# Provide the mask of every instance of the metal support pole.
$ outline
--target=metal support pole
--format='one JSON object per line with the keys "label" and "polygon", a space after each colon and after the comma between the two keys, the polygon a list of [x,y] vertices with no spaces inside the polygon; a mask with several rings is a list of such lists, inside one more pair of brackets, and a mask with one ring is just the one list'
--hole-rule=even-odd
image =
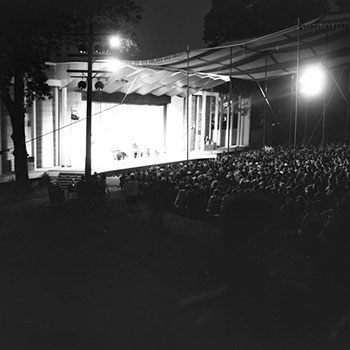
{"label": "metal support pole", "polygon": [[308,102],[310,101],[305,101],[305,117],[304,124],[305,122],[304,127],[304,147],[306,147],[308,142],[307,136],[308,118]]}
{"label": "metal support pole", "polygon": [[230,74],[229,93],[229,100],[227,117],[227,121],[226,126],[228,131],[227,134],[227,152],[229,155],[231,137],[232,131],[230,130],[231,126],[231,119],[233,116],[233,111],[232,84],[232,46],[230,49]]}
{"label": "metal support pole", "polygon": [[[325,132],[326,114],[326,90],[324,87],[323,94],[323,111],[322,130],[322,152],[324,151],[325,139]],[[328,32],[326,28],[326,33],[325,52],[325,65],[327,69],[327,63],[328,45]],[[329,71],[327,70],[326,70],[327,72]]]}
{"label": "metal support pole", "polygon": [[297,68],[296,74],[296,78],[295,97],[295,104],[294,123],[294,152],[296,151],[297,137],[297,128],[298,112],[299,82],[299,75],[300,55],[300,20],[298,17],[298,25],[297,44],[297,65],[296,70]]}
{"label": "metal support pole", "polygon": [[349,142],[349,127],[350,109],[350,65],[348,68],[348,83],[347,100],[347,106],[346,123],[345,140],[345,144],[348,144]]}
{"label": "metal support pole", "polygon": [[166,103],[163,107],[163,154],[166,154],[167,148],[167,120],[168,110],[168,106]]}
{"label": "metal support pole", "polygon": [[89,179],[91,175],[91,127],[92,123],[91,119],[92,111],[92,77],[93,55],[93,26],[92,21],[89,26],[89,37],[87,58],[88,64],[87,71],[87,92],[86,99],[87,103],[86,116],[86,148],[85,169],[85,180]]}
{"label": "metal support pole", "polygon": [[37,170],[38,163],[37,144],[37,99],[35,95],[35,99],[33,101],[32,109],[33,113],[32,114],[32,122],[31,126],[32,132],[32,155],[34,158],[34,170]]}
{"label": "metal support pole", "polygon": [[263,145],[265,148],[266,144],[266,140],[267,124],[267,108],[266,104],[267,100],[267,62],[267,54],[266,52],[265,59],[265,81],[264,94],[265,100],[264,107],[263,126]]}
{"label": "metal support pole", "polygon": [[323,104],[322,121],[322,150],[324,150],[325,138],[325,131],[326,113],[326,92],[324,89],[323,96]]}
{"label": "metal support pole", "polygon": [[189,100],[190,96],[189,91],[189,86],[190,82],[189,75],[189,63],[190,49],[188,44],[187,46],[187,79],[186,98],[186,157],[187,163],[189,160],[189,139],[190,135],[189,128]]}
{"label": "metal support pole", "polygon": [[293,107],[294,101],[293,97],[294,89],[294,74],[292,74],[291,77],[291,96],[289,120],[289,136],[288,141],[289,149],[291,149],[292,143],[292,123]]}

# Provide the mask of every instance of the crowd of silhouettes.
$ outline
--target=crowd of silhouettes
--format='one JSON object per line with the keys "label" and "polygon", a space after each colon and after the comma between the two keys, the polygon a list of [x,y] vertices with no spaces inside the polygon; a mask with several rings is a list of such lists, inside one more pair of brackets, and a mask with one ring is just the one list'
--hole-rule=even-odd
{"label": "crowd of silhouettes", "polygon": [[[147,169],[133,170],[140,187],[140,195],[146,198],[152,198],[156,195],[151,192],[161,192],[162,205],[169,210],[173,210],[182,215],[198,219],[218,218],[224,205],[229,199],[242,193],[253,193],[271,201],[279,208],[284,230],[286,234],[296,233],[308,236],[318,235],[325,231],[334,215],[338,202],[349,192],[350,170],[350,151],[348,146],[331,144],[324,146],[316,146],[307,148],[291,149],[285,147],[267,148],[221,155],[214,159],[205,159],[159,166],[153,166]],[[128,177],[125,173],[121,181]]]}
{"label": "crowd of silhouettes", "polygon": [[[348,251],[350,247],[350,146],[338,144],[330,144],[323,146],[302,147],[295,149],[284,147],[266,147],[262,149],[243,151],[220,155],[216,158],[196,160],[132,170],[139,185],[139,195],[152,206],[152,221],[157,225],[164,209],[189,218],[218,222],[221,228],[219,273],[229,292],[230,298],[234,295],[250,300],[248,304],[268,291],[274,295],[270,300],[282,307],[288,307],[289,319],[295,314],[295,326],[300,327],[301,322],[320,324],[321,318],[334,335],[341,330],[343,319],[350,318],[350,305],[347,292],[350,288],[350,278],[347,271],[350,261]],[[128,181],[130,174],[127,170],[120,179],[123,184]],[[275,294],[269,286],[274,286]]]}
{"label": "crowd of silhouettes", "polygon": [[[147,201],[161,203],[162,208],[190,218],[217,221],[224,221],[224,212],[230,218],[236,218],[232,225],[237,228],[237,222],[241,223],[242,231],[246,232],[249,224],[259,222],[260,215],[270,218],[270,224],[278,228],[279,237],[288,240],[302,237],[308,247],[312,247],[315,241],[327,241],[333,248],[332,256],[336,256],[338,251],[345,248],[341,242],[349,240],[347,233],[349,221],[346,212],[350,213],[349,191],[350,187],[350,149],[348,145],[334,144],[304,148],[290,149],[286,147],[268,147],[256,150],[250,150],[221,155],[216,158],[191,161],[151,167],[133,171],[139,184],[139,193]],[[245,209],[237,219],[234,212],[229,213],[223,209],[230,203],[235,202],[235,208],[239,207],[239,200]],[[261,213],[252,203],[264,200],[265,209],[270,208],[268,213]],[[256,233],[265,229],[260,224],[251,230]],[[128,178],[128,173],[124,173],[122,182]],[[244,207],[243,202],[248,199],[249,204]]]}

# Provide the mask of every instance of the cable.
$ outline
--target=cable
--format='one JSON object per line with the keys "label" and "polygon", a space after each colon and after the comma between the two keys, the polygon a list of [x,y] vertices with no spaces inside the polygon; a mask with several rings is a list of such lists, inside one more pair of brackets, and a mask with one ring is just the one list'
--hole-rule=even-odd
{"label": "cable", "polygon": [[[25,140],[25,144],[26,144],[44,137],[71,126],[72,126],[82,121],[86,120],[86,117],[83,118],[78,120],[62,126],[53,130],[26,141]],[[120,106],[123,105],[126,99],[130,92],[130,91],[137,79],[137,75],[134,80],[130,86],[127,93],[125,94],[124,95],[123,100],[119,103],[103,110],[104,111],[100,111],[93,114],[92,117],[94,117],[110,110]],[[0,150],[0,154],[2,154],[5,152],[9,152],[15,148],[14,146],[11,147],[5,150]]]}

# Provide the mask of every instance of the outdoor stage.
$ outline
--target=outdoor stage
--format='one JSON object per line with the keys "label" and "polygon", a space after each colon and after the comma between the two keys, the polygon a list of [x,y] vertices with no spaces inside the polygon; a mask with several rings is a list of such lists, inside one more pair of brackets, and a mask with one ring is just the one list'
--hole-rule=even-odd
{"label": "outdoor stage", "polygon": [[[104,165],[96,166],[95,168],[93,164],[92,165],[93,172],[102,173],[111,173],[134,168],[153,166],[170,163],[177,162],[187,162],[187,156],[186,151],[182,153],[170,154],[171,155],[166,154],[157,156],[149,157],[144,157],[132,158],[128,157],[123,160],[115,161],[113,164],[111,163]],[[229,148],[222,147],[214,150],[198,151],[189,153],[188,160],[217,158],[216,157],[224,152],[232,152],[239,151],[247,149],[247,146],[233,146]]]}
{"label": "outdoor stage", "polygon": [[[166,155],[162,155],[151,157],[140,157],[136,158],[126,157],[125,159],[117,160],[113,162],[109,162],[104,165],[94,166],[94,162],[92,162],[92,172],[100,173],[104,173],[108,175],[116,174],[116,173],[130,169],[154,166],[176,162],[187,162],[187,153],[176,153],[178,154]],[[223,147],[213,150],[193,152],[189,152],[189,160],[215,158],[224,152],[230,152],[241,151],[247,149],[247,146],[233,146],[229,148]],[[84,168],[64,167],[54,167],[46,170],[50,176],[59,173],[84,173]]]}
{"label": "outdoor stage", "polygon": [[[94,166],[92,162],[92,172],[103,173],[110,175],[130,169],[154,166],[176,162],[187,162],[187,157],[186,153],[177,153],[179,154],[166,155],[162,155],[151,157],[144,157],[132,158],[128,157],[123,160],[117,160],[104,165]],[[29,172],[29,178],[32,180],[40,178],[45,173],[49,174],[53,179],[61,173],[69,173],[84,174],[84,169],[75,167],[52,167],[30,171]],[[223,147],[213,150],[193,152],[189,152],[189,160],[215,158],[224,152],[244,151],[249,146],[233,146],[229,148]],[[0,183],[14,181],[15,177],[14,173],[0,175]]]}

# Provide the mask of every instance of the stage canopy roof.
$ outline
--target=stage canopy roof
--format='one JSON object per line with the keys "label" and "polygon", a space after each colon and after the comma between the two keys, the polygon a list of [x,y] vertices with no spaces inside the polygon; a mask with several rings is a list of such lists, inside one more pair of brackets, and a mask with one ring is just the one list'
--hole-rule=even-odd
{"label": "stage canopy roof", "polygon": [[[297,72],[297,59],[299,51],[300,67],[312,63],[320,62],[332,70],[344,66],[348,66],[350,62],[350,14],[328,14],[309,22],[298,24],[292,27],[264,36],[233,42],[222,46],[200,49],[190,50],[165,57],[142,61],[120,61],[119,66],[114,73],[110,73],[104,89],[106,93],[120,92],[126,94],[136,93],[141,95],[152,94],[158,96],[164,95],[173,96],[186,96],[188,86],[190,94],[202,90],[206,90],[222,84],[234,78],[257,81],[279,77]],[[98,65],[108,71],[107,63],[101,61]]]}

